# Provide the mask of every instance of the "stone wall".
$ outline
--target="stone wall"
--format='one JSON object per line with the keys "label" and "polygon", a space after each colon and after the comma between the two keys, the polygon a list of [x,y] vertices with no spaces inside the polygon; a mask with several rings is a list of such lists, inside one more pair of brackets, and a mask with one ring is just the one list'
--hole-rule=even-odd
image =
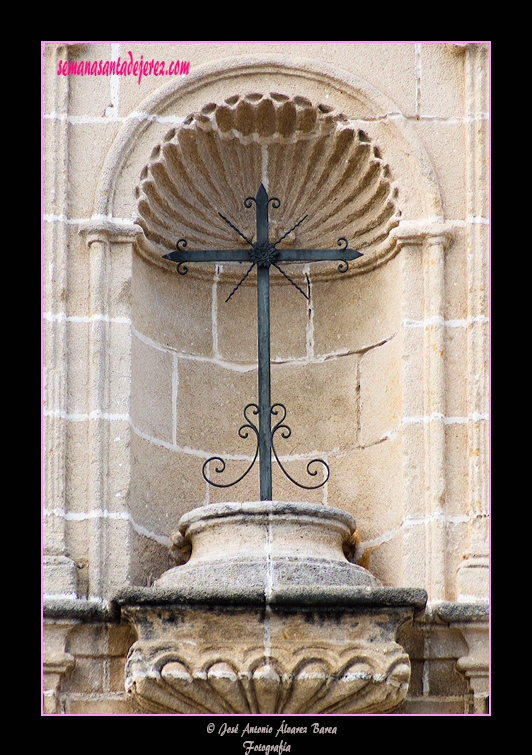
{"label": "stone wall", "polygon": [[[106,43],[70,45],[43,44],[43,575],[45,603],[46,712],[130,713],[119,671],[133,638],[112,612],[112,597],[126,585],[149,585],[169,567],[170,536],[183,513],[208,503],[258,499],[258,477],[251,473],[235,488],[212,488],[200,474],[208,457],[222,456],[229,480],[240,476],[253,457],[253,442],[239,436],[244,406],[257,399],[255,270],[226,302],[248,268],[240,265],[191,265],[183,277],[162,255],[181,237],[193,248],[232,248],[245,242],[217,215],[220,211],[250,238],[255,214],[242,205],[262,181],[282,206],[270,211],[270,227],[278,239],[306,214],[310,216],[285,239],[284,246],[331,247],[341,236],[364,254],[343,273],[331,262],[285,268],[307,299],[278,270],[272,270],[272,401],[285,403],[292,436],[279,442],[279,455],[289,474],[304,482],[308,460],[320,456],[331,466],[330,480],[316,491],[304,491],[304,500],[348,510],[357,521],[357,559],[385,585],[424,588],[430,597],[427,610],[403,636],[415,670],[408,700],[397,712],[482,712],[487,687],[473,684],[467,661],[457,670],[458,658],[487,657],[485,608],[488,598],[488,244],[489,44],[479,43]],[[273,498],[296,502],[302,495],[274,464]],[[471,652],[472,625],[485,637]],[[452,613],[452,606],[473,606],[465,615]]]}

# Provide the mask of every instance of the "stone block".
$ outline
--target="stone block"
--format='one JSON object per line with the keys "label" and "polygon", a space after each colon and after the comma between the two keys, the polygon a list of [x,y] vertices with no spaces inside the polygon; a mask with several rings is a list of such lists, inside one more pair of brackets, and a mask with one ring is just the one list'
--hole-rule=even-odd
{"label": "stone block", "polygon": [[127,511],[131,468],[130,450],[132,432],[131,425],[128,419],[114,419],[109,421],[108,435],[109,441],[108,455],[109,466],[112,471],[112,479],[109,484],[108,495],[109,507],[110,511]]}
{"label": "stone block", "polygon": [[54,556],[45,555],[43,558],[43,592],[47,594],[76,594],[77,588],[77,576],[75,563],[69,557],[56,555]]}
{"label": "stone block", "polygon": [[279,431],[274,438],[279,455],[327,453],[351,447],[356,443],[356,427],[358,415],[357,398],[357,357],[353,354],[322,362],[276,365],[272,365],[272,403],[283,403],[287,409],[286,422],[293,431],[287,440],[278,439]]}
{"label": "stone block", "polygon": [[365,568],[384,585],[390,587],[400,587],[407,583],[404,576],[404,559],[402,533],[399,531],[394,531],[393,536],[383,542],[364,550],[360,563]]}
{"label": "stone block", "polygon": [[415,519],[423,518],[425,511],[426,485],[424,459],[424,451],[426,439],[426,425],[422,422],[403,423],[401,432],[403,451],[402,467],[403,487],[404,516]]}
{"label": "stone block", "polygon": [[[272,483],[273,495],[277,499],[293,502],[304,500],[311,503],[324,504],[328,502],[328,482],[322,487],[312,490],[302,489],[289,480],[275,461],[272,467]],[[281,458],[283,467],[292,478],[302,485],[312,486],[317,485],[325,479],[326,473],[325,467],[317,461],[307,471],[307,466],[311,460],[310,456],[304,459],[294,460]],[[331,467],[333,460],[329,456],[321,458]],[[315,476],[308,473],[315,472]],[[296,428],[292,425],[294,432]]]}
{"label": "stone block", "polygon": [[354,451],[342,457],[329,459],[331,475],[327,485],[327,503],[350,512],[355,517],[360,541],[359,554],[360,561],[386,585],[408,584],[403,571],[404,548],[402,531],[401,508],[397,504],[400,493],[401,442],[397,437],[393,442],[389,441]]}
{"label": "stone block", "polygon": [[445,383],[446,397],[445,412],[448,417],[466,417],[468,413],[467,408],[467,381],[463,379],[467,371],[467,332],[466,327],[446,327],[444,331],[445,375]]}
{"label": "stone block", "polygon": [[398,636],[398,641],[408,654],[411,660],[411,662],[415,660],[419,661],[424,659],[424,635],[417,622],[406,624],[399,629]]}
{"label": "stone block", "polygon": [[419,96],[419,109],[422,117],[461,118],[463,113],[463,103],[465,82],[462,53],[451,43],[424,43],[415,45],[419,48],[419,69],[420,73]]}
{"label": "stone block", "polygon": [[[58,166],[56,157],[61,145],[67,141],[66,130],[66,124],[56,119],[44,120],[42,124],[43,141],[49,146],[43,155],[42,167],[43,175],[43,213],[47,215],[62,215],[66,210],[64,194],[56,189]],[[53,255],[53,249],[47,247],[46,252]],[[64,162],[59,169],[64,169]]]}
{"label": "stone block", "polygon": [[[76,181],[71,183],[69,195],[68,216],[72,218],[91,218],[93,211],[93,202],[96,191],[98,179],[103,167],[105,159],[118,132],[120,127],[119,123],[111,121],[107,123],[77,123],[70,126],[69,139],[69,160],[77,166],[77,174]],[[118,217],[128,217],[127,213]],[[79,83],[86,84],[85,80]]]}
{"label": "stone block", "polygon": [[[141,174],[155,147],[162,142],[172,124],[176,114],[174,109],[174,113],[169,113],[170,121],[152,121],[149,129],[138,134],[135,140],[135,149],[130,153],[117,178],[114,199],[114,216],[120,218],[133,218],[136,214],[136,206],[137,202],[135,188],[138,184]],[[140,106],[143,101],[138,98],[137,102]],[[189,113],[182,113],[183,118]],[[176,241],[182,235],[178,234]],[[179,234],[179,227],[175,228]]]}
{"label": "stone block", "polygon": [[431,696],[425,697],[415,697],[406,700],[396,712],[397,714],[410,715],[461,715],[465,713],[464,708],[464,702],[462,698],[456,699],[443,699]]}
{"label": "stone block", "polygon": [[[397,106],[398,110],[407,116],[415,114],[415,91],[412,85],[411,78],[415,65],[415,45],[411,43],[402,43],[384,44],[378,47],[379,53],[382,57],[379,63],[375,55],[377,49],[374,43],[354,43],[338,44],[334,43],[320,48],[320,52],[335,60],[343,67],[354,68],[359,75],[381,91],[386,93]],[[389,65],[394,72],[394,77],[386,76],[385,72]]]}
{"label": "stone block", "polygon": [[327,484],[329,503],[352,513],[357,521],[358,527],[364,529],[363,540],[372,539],[389,531],[394,531],[401,523],[401,509],[395,505],[400,491],[401,443],[399,437],[394,440],[383,442],[364,448],[355,450],[330,460],[331,475]]}
{"label": "stone block", "polygon": [[426,662],[426,681],[430,696],[449,696],[462,697],[467,691],[467,681],[456,671],[456,661],[438,660]]}
{"label": "stone block", "polygon": [[[90,298],[90,267],[91,257],[85,239],[80,235],[78,225],[68,225],[61,230],[65,234],[70,252],[67,273],[67,288],[65,294],[64,309],[68,317],[90,317],[95,314],[104,314],[92,312]],[[48,273],[54,274],[53,267],[50,267]],[[126,268],[130,273],[130,264]],[[50,222],[47,226],[54,225]]]}
{"label": "stone block", "polygon": [[107,379],[108,387],[106,398],[106,406],[101,408],[111,416],[117,416],[127,417],[130,413],[131,373],[131,360],[132,338],[131,329],[129,323],[115,322],[108,322],[107,327],[106,347],[109,355]]}
{"label": "stone block", "polygon": [[[104,540],[103,555],[103,565],[102,572],[99,578],[104,587],[104,594],[106,598],[110,598],[129,577],[131,572],[129,547],[131,540],[131,531],[133,526],[128,516],[114,516],[110,514],[104,518],[97,537]],[[92,587],[92,593],[96,594],[96,589]]]}
{"label": "stone block", "polygon": [[461,633],[456,629],[440,625],[425,625],[423,635],[424,639],[423,648],[423,657],[432,662],[439,660],[456,660],[467,653],[467,646]]}
{"label": "stone block", "polygon": [[463,502],[467,497],[467,491],[469,482],[468,469],[468,426],[466,422],[447,424],[445,430],[445,459],[446,501],[446,512],[450,517],[463,515]]}
{"label": "stone block", "polygon": [[67,522],[65,539],[67,552],[70,558],[76,563],[78,571],[78,595],[83,596],[84,594],[80,581],[83,583],[88,577],[86,568],[89,562],[91,520],[90,519],[90,512],[85,511],[71,517],[71,520]]}
{"label": "stone block", "polygon": [[465,180],[463,168],[463,163],[466,158],[465,147],[465,127],[462,122],[453,120],[443,121],[437,119],[422,121],[416,124],[416,128],[423,142],[430,160],[437,174],[441,192],[445,217],[453,219],[464,219],[466,214],[465,191]]}
{"label": "stone block", "polygon": [[89,421],[70,421],[65,423],[67,450],[65,465],[66,489],[65,494],[67,510],[73,513],[78,513],[86,511],[89,498],[89,483],[87,472],[90,466]]}
{"label": "stone block", "polygon": [[121,658],[111,658],[109,661],[109,690],[114,693],[122,695],[124,688],[125,671],[126,657]]}
{"label": "stone block", "polygon": [[107,640],[108,634],[107,628],[103,625],[97,624],[79,624],[73,628],[69,634],[67,648],[70,653],[77,657],[101,658],[107,655],[108,649],[108,644]]}
{"label": "stone block", "polygon": [[106,267],[107,283],[108,288],[106,305],[108,314],[111,319],[120,320],[120,324],[129,324],[132,308],[132,268],[133,254],[131,242],[123,240],[113,239],[107,259]]}
{"label": "stone block", "polygon": [[[90,347],[91,331],[91,324],[86,322],[68,322],[63,325],[66,330],[70,367],[68,376],[67,391],[68,410],[70,415],[80,416],[88,415],[92,410],[106,411],[104,406],[93,406],[89,405],[90,397],[90,370],[87,359]],[[61,327],[63,323],[53,323],[57,327]]]}
{"label": "stone block", "polygon": [[467,551],[470,538],[470,526],[469,522],[459,521],[454,521],[452,516],[449,516],[446,527],[446,538],[448,545],[448,551],[446,555],[445,569],[446,571],[446,599],[451,601],[459,599],[459,577],[460,569],[465,563],[464,555]]}
{"label": "stone block", "polygon": [[466,320],[468,313],[468,273],[467,269],[468,261],[468,255],[467,251],[468,241],[467,237],[468,233],[467,228],[456,227],[453,231],[453,235],[445,249],[445,320]]}
{"label": "stone block", "polygon": [[402,410],[401,394],[402,390],[401,379],[401,354],[402,344],[400,338],[394,337],[382,345],[370,350],[363,355],[360,362],[361,442],[363,446],[380,441],[397,431],[401,422]]}
{"label": "stone block", "polygon": [[[106,109],[110,104],[110,80],[108,76],[84,74],[68,76],[70,102],[69,107],[71,113],[79,118],[84,116],[88,118],[104,118],[106,114]],[[76,50],[69,46],[68,51],[68,59],[76,64],[83,63],[83,71],[87,61],[91,68],[95,62],[112,60],[112,46],[108,43],[92,43],[80,45]],[[67,52],[65,48],[62,59],[66,60]],[[53,72],[57,77],[57,69]]]}
{"label": "stone block", "polygon": [[68,702],[68,709],[66,712],[72,715],[89,715],[93,716],[98,715],[102,716],[111,715],[138,715],[138,712],[127,698],[123,692],[119,697],[108,695],[98,699],[84,698],[86,699],[73,699]]}
{"label": "stone block", "polygon": [[132,470],[131,491],[129,497],[129,509],[136,524],[157,535],[169,537],[169,533],[175,528],[180,517],[193,506],[205,502],[205,483],[200,472],[205,459],[203,457],[159,445],[134,433],[132,437]]}
{"label": "stone block", "polygon": [[[155,535],[140,525],[133,525],[130,537],[128,550],[129,560],[128,580],[130,584],[142,586],[149,586],[167,570],[173,563],[170,557],[169,540],[168,535]],[[161,543],[164,538],[166,544]]]}
{"label": "stone block", "polygon": [[[203,503],[211,504],[222,502],[234,501],[236,497],[242,500],[255,500],[260,497],[259,465],[257,461],[249,473],[233,487],[217,487],[204,483],[206,488]],[[207,478],[219,484],[228,484],[240,478],[246,471],[251,463],[252,457],[244,461],[233,459],[227,459],[225,470],[218,474],[215,469],[222,469],[222,465],[217,461],[210,461],[206,469]],[[201,465],[199,465],[197,473],[201,476]],[[276,472],[271,472],[273,477]],[[198,498],[197,504],[201,503]],[[277,490],[275,484],[273,489]]]}
{"label": "stone block", "polygon": [[[423,675],[424,663],[421,661],[413,661],[411,657],[411,675],[409,687],[409,697],[420,697],[423,693]],[[399,710],[403,710],[406,705],[408,705],[408,699],[402,705]]]}
{"label": "stone block", "polygon": [[401,373],[400,377],[401,383],[401,396],[402,430],[405,431],[410,421],[415,418],[422,418],[425,412],[424,399],[424,393],[420,388],[424,378],[424,353],[425,327],[407,323],[403,325],[400,338],[402,342],[401,347],[397,344],[397,348],[401,348]]}
{"label": "stone block", "polygon": [[[431,565],[427,562],[429,533],[425,520],[413,520],[407,520],[403,525],[402,529],[403,551],[403,577],[404,583],[414,586],[419,586],[427,584],[428,578],[427,573]],[[429,601],[432,595],[429,592]]]}
{"label": "stone block", "polygon": [[201,450],[213,455],[220,454],[238,455],[252,458],[255,450],[255,436],[243,440],[238,434],[238,428],[245,423],[243,412],[246,405],[257,401],[257,369],[242,371],[229,369],[217,364],[191,360],[180,359],[178,366],[179,383],[177,392],[176,411],[177,420],[176,441],[178,446]]}
{"label": "stone block", "polygon": [[134,427],[142,432],[168,443],[172,443],[173,435],[173,420],[174,414],[172,403],[175,358],[172,354],[153,347],[143,342],[137,337],[132,338],[132,379],[131,416]]}
{"label": "stone block", "polygon": [[133,310],[133,325],[141,336],[156,343],[162,348],[172,349],[184,354],[212,357],[214,348],[212,328],[212,281],[194,278],[192,275],[182,276],[146,264],[135,254],[133,260],[132,295],[136,304]]}
{"label": "stone block", "polygon": [[76,657],[76,663],[72,672],[63,683],[63,691],[68,694],[75,693],[83,693],[88,694],[101,693],[104,689],[104,683],[105,671],[104,667],[105,661],[101,658],[80,655]]}
{"label": "stone block", "polygon": [[[242,264],[240,277],[231,276],[231,280],[226,281],[223,276],[217,287],[217,340],[218,352],[223,360],[240,363],[255,363],[257,359],[257,295],[255,270],[248,276],[249,285],[243,284],[229,301],[225,301],[249,267]],[[272,361],[306,358],[307,354],[307,332],[309,317],[306,298],[289,284],[278,280],[282,276],[274,270],[270,272],[270,305],[271,357]],[[306,291],[306,283],[298,276],[298,285]],[[286,266],[284,269],[291,275],[293,266]]]}
{"label": "stone block", "polygon": [[400,319],[400,294],[399,259],[394,259],[387,264],[362,275],[352,276],[347,273],[345,277],[336,275],[329,280],[320,280],[312,285],[313,331],[314,349],[316,356],[359,351],[364,350],[389,338],[398,330]]}
{"label": "stone block", "polygon": [[110,656],[120,658],[125,658],[133,642],[135,641],[136,637],[132,627],[127,623],[120,625],[112,625],[107,628],[108,636],[108,652]]}
{"label": "stone block", "polygon": [[424,317],[424,286],[423,263],[423,240],[419,238],[413,238],[407,243],[403,242],[397,256],[398,264],[401,277],[401,283],[400,308],[403,327],[408,322],[422,321]]}

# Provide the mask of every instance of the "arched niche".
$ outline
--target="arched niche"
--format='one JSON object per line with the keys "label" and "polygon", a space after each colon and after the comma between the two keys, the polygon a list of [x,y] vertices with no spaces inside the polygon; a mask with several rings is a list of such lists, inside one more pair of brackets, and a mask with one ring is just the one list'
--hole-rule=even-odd
{"label": "arched niche", "polygon": [[[299,490],[274,471],[274,498],[328,503],[350,511],[357,519],[362,559],[372,554],[371,569],[385,584],[426,586],[424,570],[414,569],[416,544],[405,544],[403,522],[420,504],[437,507],[443,451],[440,436],[425,432],[405,449],[404,406],[422,402],[421,414],[439,411],[441,368],[430,356],[439,333],[422,338],[420,359],[405,366],[405,349],[410,349],[401,322],[415,311],[440,314],[437,280],[417,286],[423,257],[433,257],[437,276],[448,239],[438,187],[430,163],[413,129],[389,99],[357,77],[325,65],[278,56],[253,56],[200,67],[189,79],[162,87],[145,101],[136,116],[127,120],[114,142],[102,172],[92,221],[82,230],[101,255],[112,254],[114,241],[131,244],[130,514],[132,525],[130,552],[132,582],[140,584],[166,570],[168,536],[183,513],[197,506],[220,500],[257,500],[258,479],[250,474],[237,488],[209,488],[201,476],[202,463],[211,456],[223,456],[227,464],[226,479],[236,479],[253,451],[238,434],[244,406],[257,398],[255,284],[251,274],[229,303],[224,301],[245,272],[237,265],[191,265],[182,279],[162,256],[181,237],[193,248],[220,248],[240,242],[218,215],[220,211],[247,234],[253,234],[253,214],[247,214],[242,201],[256,192],[260,180],[281,200],[280,215],[270,215],[279,238],[306,213],[310,216],[283,243],[329,247],[341,235],[359,244],[364,256],[341,275],[334,265],[295,266],[290,275],[309,292],[309,302],[280,274],[272,275],[272,399],[287,404],[292,435],[279,452],[292,475],[304,482],[306,462],[318,454],[331,465],[331,481],[317,491]],[[411,379],[421,369],[418,386]]]}

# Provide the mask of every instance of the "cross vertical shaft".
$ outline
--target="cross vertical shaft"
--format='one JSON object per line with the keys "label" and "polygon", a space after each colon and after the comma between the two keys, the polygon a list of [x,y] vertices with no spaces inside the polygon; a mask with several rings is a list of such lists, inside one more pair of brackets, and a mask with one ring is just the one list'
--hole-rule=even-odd
{"label": "cross vertical shaft", "polygon": [[[272,500],[271,430],[271,387],[270,364],[270,307],[269,284],[269,265],[257,265],[257,302],[258,324],[258,395],[259,417],[259,461],[260,483],[260,500]],[[268,244],[268,197],[262,184],[256,198],[256,218],[257,244]]]}

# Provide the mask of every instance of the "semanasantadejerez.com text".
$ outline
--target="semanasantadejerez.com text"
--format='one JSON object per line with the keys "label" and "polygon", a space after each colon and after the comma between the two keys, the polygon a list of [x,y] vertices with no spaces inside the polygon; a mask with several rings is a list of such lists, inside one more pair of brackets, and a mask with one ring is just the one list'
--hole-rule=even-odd
{"label": "semanasantadejerez.com text", "polygon": [[60,60],[57,75],[98,76],[109,76],[114,75],[138,77],[139,85],[143,76],[164,76],[189,75],[190,61],[179,60],[170,62],[151,60],[143,60],[143,54],[139,60],[134,61],[132,53],[128,51],[129,60],[120,57],[116,60],[108,61],[86,61]]}

